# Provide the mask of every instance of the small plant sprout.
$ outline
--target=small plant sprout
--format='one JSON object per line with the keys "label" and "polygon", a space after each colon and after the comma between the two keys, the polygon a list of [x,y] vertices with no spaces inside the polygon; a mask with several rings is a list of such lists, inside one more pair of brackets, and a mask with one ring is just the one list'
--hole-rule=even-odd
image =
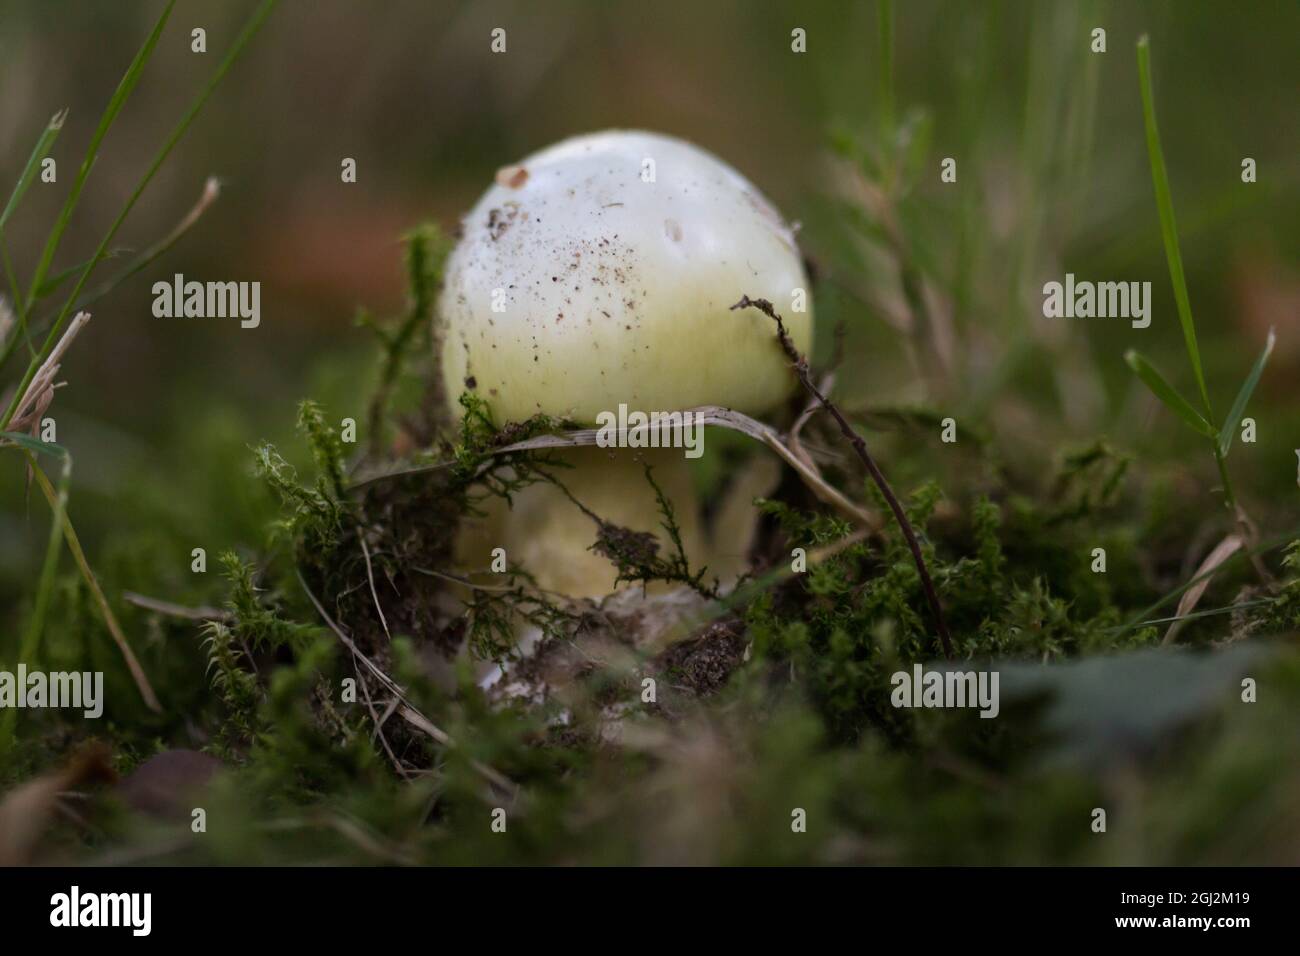
{"label": "small plant sprout", "polygon": [[1131,349],[1125,355],[1126,362],[1157,398],[1209,443],[1220,475],[1225,505],[1242,528],[1248,543],[1254,536],[1248,533],[1248,524],[1235,496],[1226,466],[1226,458],[1249,400],[1257,385],[1275,342],[1274,332],[1270,330],[1263,350],[1240,388],[1228,414],[1220,423],[1216,420],[1206,382],[1187,288],[1168,178],[1157,125],[1151,75],[1149,38],[1144,35],[1138,42],[1137,53],[1147,146],[1163,241],[1187,354],[1198,390],[1199,408],[1176,390],[1141,353]]}
{"label": "small plant sprout", "polygon": [[[749,181],[714,156],[680,139],[639,131],[606,131],[565,140],[504,169],[463,221],[463,237],[449,258],[438,315],[443,377],[451,399],[465,389],[480,398],[498,427],[540,415],[590,426],[623,408],[648,415],[721,405],[749,414],[764,414],[789,396],[794,382],[763,316],[737,317],[727,312],[741,290],[752,290],[783,304],[807,295],[808,283],[792,229]],[[634,437],[625,447],[566,450],[557,478],[588,516],[641,532],[668,524],[664,498],[679,512],[679,534],[687,554],[699,555],[701,535],[684,448],[641,447]],[[573,509],[560,488],[535,484],[516,497],[512,515],[489,522],[483,533],[521,559],[542,585],[574,595],[607,594],[611,577],[608,561],[590,552],[593,524]],[[802,350],[812,345],[812,310],[801,300],[802,311],[791,311],[789,333]],[[729,553],[739,549],[732,540],[721,543]],[[655,486],[646,480],[646,466],[652,466]],[[681,445],[681,432],[664,444]]]}

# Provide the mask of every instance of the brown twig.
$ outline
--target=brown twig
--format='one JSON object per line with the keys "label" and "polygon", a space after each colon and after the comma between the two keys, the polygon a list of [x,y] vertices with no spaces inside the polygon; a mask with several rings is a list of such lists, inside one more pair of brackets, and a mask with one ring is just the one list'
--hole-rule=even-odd
{"label": "brown twig", "polygon": [[381,623],[386,636],[391,640],[391,635],[382,606],[377,593],[370,553],[366,543],[364,531],[359,525],[356,530],[365,561],[368,582],[372,598]]}
{"label": "brown twig", "polygon": [[[698,406],[687,411],[694,415],[697,423],[706,426],[720,426],[746,434],[763,444],[789,464],[819,499],[835,508],[852,520],[875,531],[881,525],[879,516],[850,500],[823,478],[815,464],[811,460],[796,454],[771,426],[736,411],[718,406]],[[484,451],[485,458],[518,452],[597,445],[600,430],[588,427],[557,434],[543,434],[518,442]],[[359,477],[349,485],[350,492],[377,482],[429,473],[450,467],[456,462],[448,460]]]}
{"label": "brown twig", "polygon": [[938,630],[945,656],[951,660],[954,655],[950,636],[935,587],[930,576],[914,532],[901,505],[885,477],[868,451],[864,440],[856,432],[834,403],[825,396],[812,381],[807,360],[797,349],[787,333],[781,317],[775,310],[771,302],[765,299],[752,299],[745,294],[730,310],[754,307],[776,321],[778,341],[789,359],[800,382],[835,419],[844,437],[848,440],[887,502],[909,546]]}
{"label": "brown twig", "polygon": [[205,606],[190,607],[128,591],[124,591],[121,598],[128,604],[166,616],[198,621],[215,621],[230,622],[235,616],[229,611],[213,607]]}
{"label": "brown twig", "polygon": [[[444,747],[453,748],[457,746],[456,742],[450,735],[434,724],[409,701],[402,687],[398,684],[361,651],[351,637],[329,615],[322,604],[308,586],[300,570],[296,573],[300,585],[321,618],[344,645],[400,703],[398,713],[410,724]],[[503,774],[473,757],[468,757],[469,762],[473,769],[492,785],[513,798],[519,794],[519,786]]]}

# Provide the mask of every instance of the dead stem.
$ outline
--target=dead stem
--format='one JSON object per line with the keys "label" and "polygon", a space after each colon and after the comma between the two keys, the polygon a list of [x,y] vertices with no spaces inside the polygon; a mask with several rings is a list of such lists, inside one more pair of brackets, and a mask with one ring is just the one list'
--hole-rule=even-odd
{"label": "dead stem", "polygon": [[356,532],[365,561],[368,582],[373,602],[386,635],[391,641],[391,634],[376,589],[370,553],[366,543],[364,530],[358,525]]}
{"label": "dead stem", "polygon": [[214,621],[229,622],[235,617],[231,612],[208,606],[190,607],[128,591],[124,591],[121,598],[128,604],[166,616],[199,621]]}
{"label": "dead stem", "polygon": [[62,358],[73,341],[91,317],[89,313],[83,311],[77,313],[52,351],[34,374],[16,406],[8,427],[14,431],[35,433],[41,419],[53,398],[53,393],[56,386],[55,379],[59,371]]}
{"label": "dead stem", "polygon": [[[774,428],[739,412],[719,406],[699,406],[685,411],[691,413],[701,425],[723,427],[746,434],[764,444],[793,468],[801,479],[820,500],[836,509],[855,522],[873,531],[878,530],[881,523],[877,515],[849,499],[825,480],[816,466],[803,455],[795,453]],[[485,451],[485,458],[526,451],[597,445],[599,431],[595,429],[578,429],[558,434],[545,434]],[[380,481],[434,472],[451,466],[454,462],[448,460],[359,477],[348,486],[353,491]]]}
{"label": "dead stem", "polygon": [[[162,713],[161,705],[151,686],[144,671],[133,652],[96,578],[87,561],[78,537],[65,509],[62,516],[63,534],[70,552],[113,639],[123,656],[133,679],[147,707],[155,713]],[[32,471],[38,484],[50,505],[52,511],[56,509],[57,492],[42,469],[34,466],[34,456],[28,459],[33,462]]]}
{"label": "dead stem", "polygon": [[763,299],[752,299],[745,294],[731,309],[755,308],[772,318],[776,324],[779,343],[789,359],[800,382],[835,419],[842,433],[852,446],[887,502],[909,546],[938,630],[945,656],[951,660],[954,656],[951,640],[938,597],[913,530],[900,503],[885,477],[869,453],[864,440],[854,430],[835,404],[830,401],[811,380],[807,360],[794,345],[785,328],[782,320],[770,301]]}

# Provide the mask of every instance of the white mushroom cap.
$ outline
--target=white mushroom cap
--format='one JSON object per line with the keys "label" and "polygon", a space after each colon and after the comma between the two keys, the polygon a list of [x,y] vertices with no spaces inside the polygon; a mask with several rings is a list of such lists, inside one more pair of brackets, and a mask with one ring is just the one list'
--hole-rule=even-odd
{"label": "white mushroom cap", "polygon": [[792,231],[750,182],[716,157],[682,140],[640,131],[609,131],[567,139],[504,169],[463,222],[463,237],[449,259],[439,309],[444,378],[451,400],[470,387],[487,402],[498,425],[542,413],[586,423],[621,404],[646,412],[679,410],[706,404],[725,405],[753,415],[767,411],[787,396],[794,382],[770,319],[753,310],[728,311],[743,294],[770,299],[784,318],[795,345],[807,354],[812,340],[812,311],[793,312],[792,296],[809,287]]}

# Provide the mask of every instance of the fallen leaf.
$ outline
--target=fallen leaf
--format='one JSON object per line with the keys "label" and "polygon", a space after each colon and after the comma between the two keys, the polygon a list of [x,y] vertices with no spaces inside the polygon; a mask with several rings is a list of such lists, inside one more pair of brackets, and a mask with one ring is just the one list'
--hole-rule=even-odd
{"label": "fallen leaf", "polygon": [[11,790],[0,803],[0,867],[28,865],[31,861],[34,851],[57,809],[60,796],[63,792],[94,782],[113,782],[115,775],[109,763],[109,750],[105,744],[92,744],[72,757],[62,769],[50,771]]}
{"label": "fallen leaf", "polygon": [[1230,534],[1221,541],[1202,562],[1192,578],[1200,580],[1183,594],[1177,608],[1175,617],[1180,618],[1171,623],[1162,641],[1162,645],[1170,645],[1185,622],[1182,618],[1193,610],[1211,581],[1214,571],[1233,554],[1242,547],[1242,540],[1238,534]]}

